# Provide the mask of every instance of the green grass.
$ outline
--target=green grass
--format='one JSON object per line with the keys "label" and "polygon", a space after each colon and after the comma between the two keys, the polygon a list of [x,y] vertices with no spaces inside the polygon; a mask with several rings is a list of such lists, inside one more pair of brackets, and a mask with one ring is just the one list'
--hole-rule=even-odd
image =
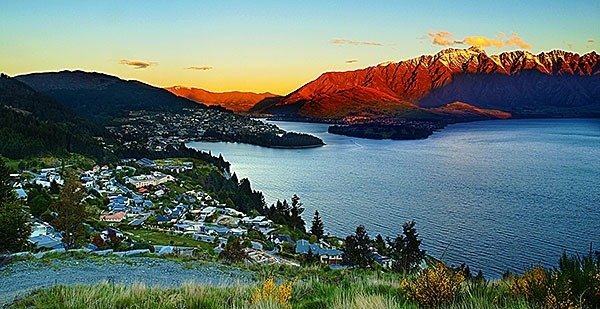
{"label": "green grass", "polygon": [[210,256],[217,256],[214,252],[214,245],[209,243],[204,242],[195,240],[181,235],[170,235],[160,231],[140,230],[130,230],[127,232],[134,233],[134,240],[143,240],[150,243],[154,245],[168,245],[179,246],[194,247],[198,248]]}
{"label": "green grass", "polygon": [[[252,305],[252,293],[258,286],[214,286],[191,284],[185,284],[178,288],[169,288],[151,287],[138,283],[131,285],[114,285],[106,282],[90,286],[76,286],[72,287],[60,286],[38,290],[12,304],[8,308],[163,308],[287,308],[279,304],[263,300],[256,304]],[[369,278],[355,279],[349,275],[337,283],[324,282],[317,277],[295,281],[293,285],[291,301],[288,308],[419,308],[417,304],[410,301],[401,288],[402,275],[378,280],[372,273]],[[513,298],[499,299],[497,295],[499,287],[494,284],[475,288],[480,289],[475,296],[466,290],[473,288],[466,284],[461,298],[442,308],[533,308],[524,301]],[[276,280],[276,284],[281,284],[281,280]]]}

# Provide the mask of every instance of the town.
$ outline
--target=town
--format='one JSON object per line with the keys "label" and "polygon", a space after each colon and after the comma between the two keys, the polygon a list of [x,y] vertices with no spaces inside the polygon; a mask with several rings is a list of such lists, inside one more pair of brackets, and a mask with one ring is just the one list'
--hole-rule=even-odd
{"label": "town", "polygon": [[[239,211],[236,206],[218,200],[199,185],[186,180],[185,173],[198,169],[215,169],[198,160],[177,158],[158,160],[143,159],[121,159],[118,166],[94,165],[89,169],[79,169],[70,165],[21,171],[10,175],[11,183],[18,198],[29,204],[31,212],[32,233],[29,239],[36,257],[41,257],[50,252],[81,251],[97,255],[115,254],[120,256],[129,255],[152,254],[199,255],[210,258],[218,255],[225,249],[229,238],[236,238],[243,242],[243,260],[257,264],[284,264],[296,266],[308,255],[327,265],[339,268],[342,261],[341,240],[334,238],[293,239],[289,234],[281,233],[282,226],[255,211],[249,214]],[[64,232],[60,233],[50,222],[57,216],[47,205],[41,209],[37,204],[43,191],[58,192],[65,184],[65,169],[77,172],[77,186],[84,190],[81,201],[86,204],[88,219],[84,224],[86,229],[86,238],[80,247],[73,245],[73,239],[67,240]],[[31,198],[31,194],[39,195]]]}
{"label": "town", "polygon": [[128,118],[117,120],[119,126],[111,126],[107,128],[115,135],[120,146],[124,148],[138,148],[142,147],[150,151],[162,152],[171,146],[194,141],[209,141],[240,142],[269,147],[291,148],[300,147],[317,147],[324,144],[319,138],[305,134],[287,132],[274,125],[242,115],[224,112],[213,108],[207,109],[185,109],[183,113],[162,113],[139,111],[131,111]]}

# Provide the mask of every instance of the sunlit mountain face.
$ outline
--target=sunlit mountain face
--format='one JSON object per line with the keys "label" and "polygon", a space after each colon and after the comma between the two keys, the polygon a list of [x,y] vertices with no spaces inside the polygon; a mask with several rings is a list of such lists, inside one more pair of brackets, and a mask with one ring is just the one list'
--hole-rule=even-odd
{"label": "sunlit mountain face", "polygon": [[[595,51],[583,55],[559,50],[537,54],[521,50],[490,55],[476,46],[466,49],[446,49],[437,53],[394,63],[387,63],[358,70],[341,72],[327,72],[273,104],[254,108],[255,112],[292,114],[312,118],[340,119],[362,116],[367,118],[390,117],[431,117],[439,115],[463,117],[470,114],[478,114],[494,118],[538,116],[575,116],[596,115],[600,110],[600,92],[597,86],[600,81],[600,57]],[[461,101],[460,105],[447,105]]]}
{"label": "sunlit mountain face", "polygon": [[266,99],[276,99],[280,96],[268,92],[260,93],[234,91],[228,92],[211,92],[203,89],[178,86],[165,88],[165,89],[178,96],[187,98],[200,103],[213,106],[220,106],[238,113],[243,113],[247,112],[258,103]]}

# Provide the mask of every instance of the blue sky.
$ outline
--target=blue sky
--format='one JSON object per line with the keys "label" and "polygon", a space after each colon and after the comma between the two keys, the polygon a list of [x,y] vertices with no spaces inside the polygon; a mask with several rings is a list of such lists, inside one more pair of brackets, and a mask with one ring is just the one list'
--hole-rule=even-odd
{"label": "blue sky", "polygon": [[398,1],[95,1],[2,1],[0,40],[0,71],[13,75],[31,72],[77,69],[104,72],[128,79],[136,79],[158,86],[186,85],[214,91],[242,90],[286,94],[327,71],[357,69],[388,61],[397,61],[435,52],[448,47],[467,48],[469,42],[492,44],[483,48],[490,54],[525,48],[534,53],[558,49],[584,53],[597,49],[600,38],[600,1]]}

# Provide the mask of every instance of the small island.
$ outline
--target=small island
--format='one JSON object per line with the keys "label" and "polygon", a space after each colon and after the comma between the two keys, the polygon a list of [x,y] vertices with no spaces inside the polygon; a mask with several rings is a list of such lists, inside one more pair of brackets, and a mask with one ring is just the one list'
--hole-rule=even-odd
{"label": "small island", "polygon": [[446,125],[440,122],[420,121],[404,121],[400,123],[386,124],[373,123],[359,124],[337,125],[329,126],[328,131],[329,133],[355,137],[374,139],[410,140],[425,139],[435,132],[443,128]]}

